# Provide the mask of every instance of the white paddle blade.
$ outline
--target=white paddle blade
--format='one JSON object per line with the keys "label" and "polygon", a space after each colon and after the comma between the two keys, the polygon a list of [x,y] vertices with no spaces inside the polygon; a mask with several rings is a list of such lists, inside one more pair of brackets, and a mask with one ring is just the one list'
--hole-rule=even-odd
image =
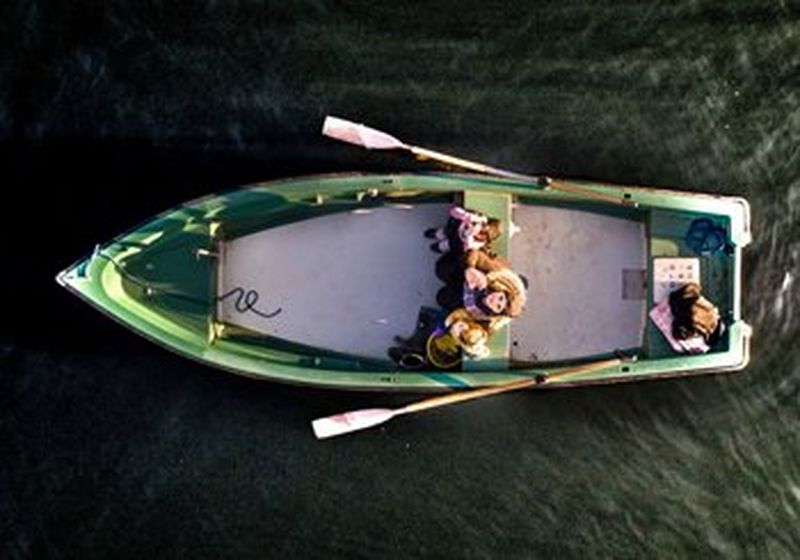
{"label": "white paddle blade", "polygon": [[315,436],[319,439],[323,439],[343,434],[368,428],[385,422],[391,419],[397,413],[393,410],[389,409],[380,409],[376,408],[348,412],[328,417],[317,419],[312,422],[312,426]]}
{"label": "white paddle blade", "polygon": [[339,118],[331,116],[327,116],[324,122],[322,131],[323,135],[339,140],[371,149],[403,149],[409,147],[387,133]]}

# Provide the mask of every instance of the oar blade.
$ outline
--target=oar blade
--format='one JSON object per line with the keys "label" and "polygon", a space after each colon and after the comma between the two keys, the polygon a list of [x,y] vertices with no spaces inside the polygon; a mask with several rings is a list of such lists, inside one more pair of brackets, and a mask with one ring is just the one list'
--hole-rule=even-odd
{"label": "oar blade", "polygon": [[396,415],[396,411],[391,409],[377,408],[372,409],[366,409],[348,412],[314,420],[312,426],[315,436],[319,439],[324,439],[364,429],[386,422]]}
{"label": "oar blade", "polygon": [[331,116],[327,116],[324,122],[322,131],[323,135],[342,141],[364,147],[368,149],[405,149],[409,147],[396,138],[384,132],[374,129],[336,117]]}

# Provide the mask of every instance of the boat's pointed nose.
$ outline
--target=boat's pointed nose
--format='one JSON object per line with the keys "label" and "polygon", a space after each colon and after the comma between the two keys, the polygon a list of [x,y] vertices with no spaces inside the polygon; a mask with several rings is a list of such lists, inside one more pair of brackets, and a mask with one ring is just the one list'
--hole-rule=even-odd
{"label": "boat's pointed nose", "polygon": [[59,272],[56,276],[55,279],[58,284],[63,287],[67,287],[72,273],[72,269],[68,268]]}
{"label": "boat's pointed nose", "polygon": [[61,286],[67,288],[71,287],[75,281],[82,277],[81,270],[85,270],[88,259],[84,259],[84,260],[59,272],[55,278],[56,282]]}
{"label": "boat's pointed nose", "polygon": [[55,278],[56,282],[63,287],[68,288],[74,287],[77,282],[88,279],[87,269],[92,261],[99,252],[99,246],[96,246],[92,254],[71,265],[58,273]]}

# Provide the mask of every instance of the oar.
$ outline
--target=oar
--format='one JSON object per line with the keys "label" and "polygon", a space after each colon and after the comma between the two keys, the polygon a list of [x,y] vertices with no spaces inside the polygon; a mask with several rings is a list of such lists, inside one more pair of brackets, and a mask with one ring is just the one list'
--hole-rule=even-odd
{"label": "oar", "polygon": [[376,408],[357,410],[317,419],[312,422],[313,431],[319,440],[364,429],[384,423],[395,417],[439,407],[507,392],[538,386],[569,376],[578,375],[601,370],[621,364],[620,358],[615,358],[566,369],[547,375],[540,375],[490,387],[464,391],[426,399],[396,409]]}
{"label": "oar", "polygon": [[370,127],[333,116],[327,116],[324,122],[322,131],[324,135],[346,142],[364,147],[371,150],[377,149],[382,150],[398,149],[408,151],[420,158],[432,159],[448,164],[482,173],[526,181],[538,181],[539,178],[512,172],[456,157],[420,147],[407,144],[386,133]]}
{"label": "oar", "polygon": [[620,198],[570,184],[560,180],[556,181],[544,176],[539,177],[517,173],[437,152],[432,150],[408,144],[382,131],[343,119],[331,116],[327,116],[324,122],[322,133],[329,137],[373,150],[390,150],[395,149],[407,151],[422,159],[431,159],[447,164],[481,173],[517,180],[536,183],[548,188],[585,196],[617,204],[625,204]]}

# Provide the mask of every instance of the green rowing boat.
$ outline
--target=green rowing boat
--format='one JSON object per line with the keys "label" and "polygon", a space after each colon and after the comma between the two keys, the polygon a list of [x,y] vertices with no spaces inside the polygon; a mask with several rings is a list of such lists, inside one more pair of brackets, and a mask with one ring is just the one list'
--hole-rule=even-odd
{"label": "green rowing boat", "polygon": [[[751,329],[741,316],[742,250],[751,241],[749,207],[745,199],[677,191],[557,180],[532,181],[514,174],[502,177],[445,173],[417,174],[353,174],[305,177],[253,185],[183,204],[102,245],[57,276],[59,283],[134,331],[185,356],[231,372],[274,381],[346,389],[429,391],[458,388],[501,386],[533,376],[552,375],[554,386],[632,381],[744,369],[748,361]],[[454,201],[501,220],[506,227],[492,249],[507,257],[529,284],[526,312],[492,335],[488,358],[467,359],[447,371],[423,362],[406,368],[386,355],[398,336],[413,337],[425,310],[436,308],[436,258],[422,232],[443,223]],[[677,353],[649,314],[671,287],[688,280],[696,281],[717,306],[726,329],[720,339],[706,354]],[[579,368],[578,374],[556,379],[558,372],[615,356],[626,357],[603,369]]]}

